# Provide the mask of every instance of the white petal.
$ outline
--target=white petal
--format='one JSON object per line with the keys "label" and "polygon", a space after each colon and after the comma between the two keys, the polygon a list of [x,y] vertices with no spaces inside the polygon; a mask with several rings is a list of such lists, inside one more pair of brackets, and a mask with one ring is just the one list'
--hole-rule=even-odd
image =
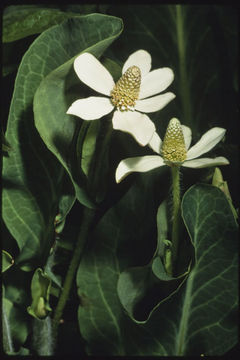
{"label": "white petal", "polygon": [[116,182],[118,183],[123,180],[126,176],[133,172],[146,172],[158,167],[165,165],[163,160],[160,156],[154,155],[151,156],[135,157],[122,160],[119,164],[116,170],[115,179],[116,177]]}
{"label": "white petal", "polygon": [[151,67],[151,56],[147,51],[143,50],[139,50],[130,55],[129,57],[124,64],[122,70],[122,74],[124,74],[128,68],[134,65],[139,67],[141,71],[141,76],[144,76],[150,71]]}
{"label": "white petal", "polygon": [[92,54],[88,53],[83,53],[75,59],[74,63],[74,67],[75,71],[80,79],[80,80],[93,89],[98,92],[105,95],[110,96],[110,93],[113,88],[115,84],[111,74],[108,71]]}
{"label": "white petal", "polygon": [[155,130],[155,126],[148,116],[135,111],[126,111],[122,112],[118,110],[114,112],[112,121],[113,123],[113,128],[119,130],[129,133],[134,137],[139,144],[143,146],[147,145],[152,137]]}
{"label": "white petal", "polygon": [[146,76],[142,77],[141,85],[140,90],[139,99],[142,99],[159,93],[165,90],[172,82],[174,78],[174,74],[172,70],[171,69],[166,67],[167,68],[160,68],[153,71],[149,72]]}
{"label": "white petal", "polygon": [[145,112],[150,113],[148,112],[153,112],[161,110],[163,108],[171,101],[176,97],[175,94],[171,93],[172,92],[167,92],[167,93],[152,97],[147,99],[139,100],[136,101],[135,109],[139,111]]}
{"label": "white petal", "polygon": [[186,145],[186,150],[188,150],[191,143],[192,137],[192,132],[190,128],[184,125],[181,125],[184,137],[185,147]]}
{"label": "white petal", "polygon": [[225,165],[229,164],[229,161],[224,157],[217,157],[212,159],[210,158],[203,158],[191,160],[188,160],[183,163],[182,166],[192,168],[202,168],[214,166]]}
{"label": "white petal", "polygon": [[195,145],[190,148],[187,154],[187,160],[191,159],[196,158],[209,151],[218,143],[220,142],[224,135],[226,131],[227,130],[222,128],[216,127],[214,127],[205,133],[201,138]]}
{"label": "white petal", "polygon": [[86,98],[77,100],[71,105],[67,111],[67,114],[75,115],[85,120],[93,120],[98,119],[112,111],[114,107],[111,102],[108,98],[100,97],[90,97]]}
{"label": "white petal", "polygon": [[160,153],[160,149],[161,147],[162,141],[158,134],[155,131],[151,139],[148,144],[150,148],[152,148],[155,152],[159,154]]}

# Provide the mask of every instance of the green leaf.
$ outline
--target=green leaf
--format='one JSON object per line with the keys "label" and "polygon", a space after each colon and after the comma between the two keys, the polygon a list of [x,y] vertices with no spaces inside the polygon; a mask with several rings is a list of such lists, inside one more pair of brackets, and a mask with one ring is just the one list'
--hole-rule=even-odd
{"label": "green leaf", "polygon": [[31,279],[31,274],[28,272],[22,271],[16,266],[12,266],[8,271],[4,272],[2,276],[3,280],[3,295],[2,297],[3,301],[2,305],[3,319],[3,327],[4,349],[7,352],[13,354],[19,350],[19,346],[25,343],[26,339],[30,332],[29,316],[26,310],[26,306],[31,300],[29,292],[29,286]]}
{"label": "green leaf", "polygon": [[66,218],[73,206],[76,200],[76,197],[74,189],[71,181],[69,177],[66,172],[64,178],[63,176],[62,186],[62,190],[61,195],[59,201],[58,209],[58,213],[55,218],[54,223],[55,221],[55,233],[59,234],[60,233],[62,232],[65,225]]}
{"label": "green leaf", "polygon": [[[73,62],[76,56],[85,51],[89,52],[99,57],[106,49],[120,34],[122,30],[122,21],[120,19],[99,14],[90,14],[67,22],[63,25],[61,34],[62,38],[61,42],[57,43],[57,47],[55,51],[61,59],[61,65],[49,74],[41,83],[34,98],[34,106],[35,124],[43,140],[51,152],[55,155],[65,168],[70,176],[74,186],[78,200],[88,206],[93,206],[82,189],[86,182],[84,176],[79,171],[79,165],[75,156],[73,156],[76,145],[76,139],[84,121],[78,118],[74,118],[65,113],[73,101],[83,96],[81,89],[82,85],[73,69]],[[89,135],[85,141],[92,143],[92,137]],[[84,151],[86,151],[87,144],[85,144]],[[67,47],[68,53],[65,52]],[[82,155],[78,153],[78,157]]]}
{"label": "green leaf", "polygon": [[[17,70],[22,58],[35,38],[34,36],[29,36],[31,37],[24,38],[17,41],[2,44],[2,74],[4,78],[5,76],[5,81],[3,84],[4,87],[8,86],[8,88],[12,92],[8,94],[8,98],[11,99],[13,88],[12,82],[14,82]],[[7,86],[6,84],[5,82],[7,82]],[[6,106],[5,102],[4,105]]]}
{"label": "green leaf", "polygon": [[[91,244],[83,256],[78,272],[77,277],[78,293],[80,297],[82,306],[80,304],[78,315],[80,330],[82,335],[90,345],[89,353],[101,355],[124,355],[124,346],[122,338],[122,323],[123,309],[120,303],[117,292],[117,283],[120,272],[130,266],[136,266],[144,263],[148,263],[151,258],[156,246],[156,242],[151,234],[156,234],[155,221],[156,210],[153,205],[154,182],[148,175],[143,177],[140,175],[137,179],[135,186],[132,186],[122,199],[103,216],[91,237]],[[145,227],[140,226],[144,221]],[[141,205],[144,201],[144,207]]]}
{"label": "green leaf", "polygon": [[[57,73],[60,77],[58,85],[62,87],[59,91],[55,88],[51,88],[53,82],[45,95],[47,99],[46,106],[50,106],[43,114],[42,125],[46,134],[50,135],[50,140],[60,143],[65,156],[69,148],[65,146],[72,143],[72,137],[76,128],[76,122],[65,114],[67,106],[65,99],[64,85],[65,81],[64,74],[71,68],[74,56],[83,50],[93,49],[100,54],[114,39],[114,30],[117,34],[121,29],[121,20],[96,14],[70,20],[61,25],[56,26],[42,33],[33,43],[23,57],[15,83],[15,88],[10,109],[6,137],[13,149],[10,156],[3,159],[3,175],[6,186],[3,192],[3,218],[9,230],[17,242],[20,250],[20,255],[16,261],[22,264],[24,269],[29,270],[33,266],[34,258],[41,259],[39,265],[43,265],[50,248],[54,229],[53,225],[62,191],[62,182],[65,175],[61,165],[54,155],[49,152],[39,135],[34,125],[32,107],[33,97],[42,79],[49,73],[52,80]],[[91,205],[82,188],[77,186],[78,199],[86,205]],[[67,167],[67,158],[61,158],[63,164]],[[60,122],[62,118],[65,122],[65,126]],[[36,109],[36,115],[39,119],[39,113]],[[102,32],[98,31],[102,25]],[[48,102],[52,96],[51,104]],[[56,72],[50,73],[56,68]],[[82,34],[81,40],[78,35]],[[112,29],[112,38],[110,33]],[[64,141],[68,141],[67,145]]]}
{"label": "green leaf", "polygon": [[121,303],[128,313],[133,320],[139,323],[145,323],[146,319],[140,321],[137,319],[138,305],[143,299],[146,292],[150,290],[153,285],[153,278],[150,266],[146,266],[144,267],[140,267],[130,268],[124,271],[120,274],[117,286],[118,294]]}
{"label": "green leaf", "polygon": [[[48,55],[40,50],[44,44],[38,45],[38,40],[36,40],[25,54],[20,65],[15,84],[15,88],[10,109],[7,128],[5,135],[12,147],[12,150],[8,157],[4,157],[3,162],[3,175],[5,182],[5,187],[3,191],[3,218],[10,232],[16,240],[20,250],[20,255],[16,260],[27,270],[31,269],[33,258],[39,258],[43,262],[50,246],[49,242],[53,233],[53,222],[56,214],[60,188],[63,171],[61,167],[55,159],[47,150],[41,140],[34,126],[32,108],[33,95],[42,78],[51,68]],[[49,67],[43,67],[47,62]]]}
{"label": "green leaf", "polygon": [[187,279],[180,289],[167,300],[157,307],[145,324],[137,324],[127,317],[116,296],[116,287],[118,276],[127,253],[121,253],[122,244],[119,235],[121,231],[121,224],[115,227],[109,214],[105,219],[105,227],[99,223],[97,241],[85,255],[79,268],[77,280],[81,302],[78,314],[80,328],[82,336],[88,342],[88,354],[142,356],[216,355],[223,355],[238,342],[236,314],[238,297],[237,284],[238,271],[237,262],[237,226],[225,195],[218,189],[209,185],[197,185],[190,188],[184,196],[182,203],[182,212],[184,220],[195,249],[196,258],[194,266]]}
{"label": "green leaf", "polygon": [[24,6],[21,5],[17,6],[11,6],[10,9],[6,8],[3,17],[3,43],[12,42],[31,35],[40,33],[44,31],[50,27],[58,24],[62,22],[68,18],[76,14],[62,12],[57,9],[44,8],[39,6]]}
{"label": "green leaf", "polygon": [[223,178],[221,171],[217,166],[214,171],[213,177],[212,180],[212,185],[216,186],[217,187],[224,192],[225,195],[227,199],[232,210],[234,216],[237,222],[238,216],[237,212],[233,205],[231,196],[229,190],[228,186],[227,181],[224,181]]}
{"label": "green leaf", "polygon": [[93,157],[96,145],[97,134],[98,134],[100,125],[99,121],[92,121],[94,122],[90,122],[86,135],[83,142],[82,149],[77,149],[77,154],[79,157],[81,153],[82,158],[81,165],[83,171],[86,176],[88,176],[89,172],[90,165],[92,157]]}
{"label": "green leaf", "polygon": [[141,327],[130,327],[131,338],[129,346],[131,350],[130,355],[147,355],[164,356],[223,355],[238,342],[236,317],[238,297],[237,282],[238,273],[237,258],[237,226],[229,205],[223,193],[210,185],[194,185],[185,193],[182,203],[182,214],[195,249],[195,265],[183,287],[168,300],[159,306],[145,325]]}
{"label": "green leaf", "polygon": [[10,145],[6,139],[4,135],[3,129],[2,131],[2,151],[6,153],[11,150],[11,146]]}
{"label": "green leaf", "polygon": [[119,59],[118,62],[114,61],[111,59],[107,57],[103,57],[103,61],[102,62],[103,64],[111,74],[112,75],[115,82],[117,82],[122,75],[122,67],[119,63]]}
{"label": "green leaf", "polygon": [[[155,259],[153,269],[152,269],[150,264],[146,266],[129,268],[122,272],[119,277],[117,287],[118,295],[122,305],[127,312],[131,319],[137,323],[146,323],[156,308],[166,301],[177,291],[178,291],[185,280],[187,272],[176,278],[167,275],[159,256]],[[153,276],[157,273],[158,277]],[[154,275],[153,270],[156,270]]]}
{"label": "green leaf", "polygon": [[165,244],[166,246],[165,241],[167,239],[168,235],[168,230],[167,209],[167,205],[166,201],[163,201],[160,205],[158,209],[157,216],[158,236],[158,244],[157,253],[160,257],[164,258]]}
{"label": "green leaf", "polygon": [[[179,276],[175,277],[170,276],[168,271],[168,266],[170,262],[171,250],[171,242],[167,239],[169,235],[169,226],[168,222],[169,222],[168,218],[170,217],[169,210],[165,199],[160,205],[158,209],[157,216],[158,238],[158,244],[154,258],[152,262],[152,270],[155,276],[161,280],[166,281],[183,278],[188,274],[190,269],[191,260],[190,253],[186,261],[183,261],[182,272]],[[187,256],[187,249],[185,249],[186,254]]]}
{"label": "green leaf", "polygon": [[4,250],[2,250],[2,272],[4,272],[13,265],[14,261],[13,257],[7,252]]}
{"label": "green leaf", "polygon": [[179,337],[178,348],[179,354],[190,354],[197,350],[209,355],[222,355],[234,345],[237,341],[237,325],[234,319],[234,314],[237,310],[237,299],[238,295],[237,288],[237,225],[226,198],[222,192],[218,189],[209,185],[200,184],[192,187],[185,193],[182,203],[182,215],[195,249],[196,262],[195,266],[188,279],[186,289],[181,322],[179,328],[182,332]]}
{"label": "green leaf", "polygon": [[27,355],[31,355],[30,352],[30,350],[24,347],[20,347],[19,351],[16,352],[10,351],[5,352],[8,353],[6,354],[11,356],[15,355],[14,356],[18,355],[23,356]]}
{"label": "green leaf", "polygon": [[10,353],[14,352],[14,345],[17,346],[20,344],[24,344],[27,338],[29,332],[27,323],[25,320],[25,316],[17,306],[7,298],[3,298],[2,306],[3,318],[3,331],[4,347],[6,351]]}
{"label": "green leaf", "polygon": [[176,291],[178,291],[184,282],[190,270],[190,267],[182,274],[175,278],[167,274],[164,266],[160,257],[155,257],[148,265],[139,267],[132,267],[127,269],[120,273],[117,285],[118,296],[122,305],[127,312],[131,319],[137,323],[146,323],[152,314],[158,306],[169,299]]}
{"label": "green leaf", "polygon": [[[110,114],[105,117],[104,121],[99,120],[99,125],[96,130],[94,134],[95,141],[94,142],[94,152],[91,153],[92,156],[88,158],[88,185],[89,192],[97,203],[103,202],[107,192],[110,181],[109,180],[112,174],[109,168],[110,152],[109,152],[111,140],[112,132],[112,124],[111,120],[112,114]],[[84,157],[84,143],[88,140],[87,137],[83,144],[83,152],[82,156]],[[83,165],[83,163],[80,164]]]}
{"label": "green leaf", "polygon": [[182,274],[177,277],[170,276],[166,271],[166,266],[164,262],[167,252],[167,248],[165,244],[169,242],[166,240],[168,228],[167,219],[167,214],[166,201],[163,201],[158,208],[157,216],[158,238],[156,251],[148,265],[128,268],[120,274],[117,286],[118,295],[122,305],[133,320],[140,323],[145,323],[149,318],[153,312],[161,303],[165,301],[180,288],[190,270],[189,268]]}
{"label": "green leaf", "polygon": [[28,307],[27,310],[29,314],[38,319],[42,319],[46,318],[51,310],[49,303],[49,297],[51,285],[51,281],[49,277],[44,273],[42,269],[38,268],[34,273],[31,284],[32,302],[31,306]]}
{"label": "green leaf", "polygon": [[[158,232],[157,247],[152,259],[147,266],[131,267],[126,269],[120,274],[117,286],[118,295],[121,303],[129,315],[134,321],[143,323],[147,321],[153,312],[161,303],[165,301],[180,288],[190,270],[190,266],[181,274],[179,276],[175,277],[169,275],[166,270],[167,266],[167,259],[169,243],[172,244],[166,239],[168,235],[167,204],[164,200],[160,205],[157,212],[157,226]],[[144,309],[143,313],[140,309]]]}

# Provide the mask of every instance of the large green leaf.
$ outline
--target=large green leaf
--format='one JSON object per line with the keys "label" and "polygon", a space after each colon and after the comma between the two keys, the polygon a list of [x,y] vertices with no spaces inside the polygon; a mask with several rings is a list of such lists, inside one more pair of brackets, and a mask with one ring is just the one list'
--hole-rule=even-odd
{"label": "large green leaf", "polygon": [[35,34],[40,33],[52,26],[58,24],[62,22],[67,18],[72,17],[73,14],[69,13],[62,12],[57,9],[45,8],[41,6],[37,5],[27,6],[17,5],[19,6],[12,6],[5,8],[3,16],[3,42],[12,42],[31,35]]}
{"label": "large green leaf", "polygon": [[182,315],[182,320],[180,328],[182,332],[179,343],[179,353],[186,354],[194,353],[194,349],[210,355],[218,354],[221,355],[237,343],[237,325],[234,315],[237,311],[238,295],[237,285],[238,277],[237,238],[238,227],[230,206],[224,194],[218,189],[209,185],[200,184],[194,186],[187,191],[182,202],[182,215],[195,249],[196,264],[187,282]]}
{"label": "large green leaf", "polygon": [[14,352],[13,342],[17,343],[17,345],[25,343],[28,333],[28,326],[24,315],[11,301],[6,298],[3,298],[2,305],[3,326],[4,344],[4,350],[10,353]]}
{"label": "large green leaf", "polygon": [[[159,304],[168,299],[173,293],[177,291],[185,280],[190,268],[185,266],[183,273],[176,277],[170,276],[166,270],[167,248],[164,242],[166,242],[168,231],[166,201],[163,201],[158,208],[157,217],[158,238],[156,251],[148,265],[128,268],[121,272],[118,280],[117,289],[120,301],[130,317],[135,321],[144,323],[148,320],[152,313]],[[190,262],[190,255],[187,261]]]}
{"label": "large green leaf", "polygon": [[27,49],[30,43],[34,40],[37,35],[50,27],[60,23],[69,18],[90,13],[97,12],[97,5],[84,5],[84,4],[76,6],[66,5],[65,7],[56,5],[39,4],[33,5],[16,5],[8,6],[4,9],[3,16],[3,52],[2,50],[3,56],[2,61],[3,67],[2,72],[4,77],[16,69],[21,60],[21,58]]}
{"label": "large green leaf", "polygon": [[[138,176],[135,185],[130,188],[123,198],[104,215],[97,226],[91,239],[88,250],[84,256],[79,268],[77,278],[78,292],[83,306],[79,307],[79,318],[80,330],[85,339],[89,342],[91,347],[89,352],[95,354],[124,355],[121,325],[123,311],[117,293],[117,283],[120,272],[130,266],[134,266],[147,264],[152,257],[156,247],[156,230],[155,217],[157,209],[154,205],[154,198],[157,197],[153,179],[147,174],[143,174],[147,176]],[[144,222],[145,226],[141,227]]]}
{"label": "large green leaf", "polygon": [[[49,73],[54,85],[55,74],[59,75],[61,85],[64,86],[65,80],[63,74],[67,75],[67,69],[71,68],[74,56],[84,50],[89,49],[95,49],[98,54],[102,53],[120,32],[122,25],[121,19],[96,14],[81,17],[66,21],[64,24],[55,26],[41,34],[33,43],[23,57],[15,82],[15,87],[10,109],[6,138],[12,148],[11,154],[3,159],[3,173],[5,188],[3,192],[3,218],[9,230],[17,242],[20,249],[20,256],[16,261],[21,262],[25,269],[29,269],[34,258],[41,259],[39,266],[43,264],[50,247],[54,229],[53,224],[58,211],[58,202],[65,190],[62,186],[62,181],[65,173],[63,167],[56,158],[46,147],[42,141],[34,125],[34,117],[32,109],[33,97],[42,79]],[[56,137],[59,136],[57,132],[53,134],[51,130],[57,130],[56,117],[51,115],[56,112],[59,117],[59,125],[61,117],[65,119],[64,136],[71,143],[76,122],[65,115],[66,109],[65,96],[63,100],[63,87],[56,93],[51,93],[51,86],[46,95],[48,100],[48,111],[40,115],[45,117],[45,131]],[[87,206],[91,205],[82,189],[78,187],[78,199]],[[71,195],[68,200],[72,203]]]}
{"label": "large green leaf", "polygon": [[[86,183],[86,179],[78,170],[79,166],[78,159],[81,155],[81,150],[77,146],[78,152],[76,157],[75,152],[77,138],[82,126],[85,128],[87,123],[78,118],[74,118],[66,114],[68,108],[74,100],[81,97],[81,84],[73,69],[73,62],[76,56],[81,52],[87,51],[99,57],[105,50],[120,34],[122,30],[122,24],[121,19],[98,14],[91,14],[80,18],[71,20],[71,22],[66,23],[62,33],[62,41],[57,52],[61,58],[62,64],[48,75],[41,83],[34,97],[34,109],[35,123],[40,135],[49,149],[59,160],[67,170],[73,182],[78,200],[88,205],[88,200],[84,199],[82,187]],[[92,140],[90,136],[86,137],[86,132],[80,132],[83,139],[92,144]],[[68,49],[68,54],[66,54],[66,45]],[[87,146],[85,142],[85,154]],[[70,33],[71,39],[68,37]],[[62,44],[66,44],[65,48]]]}
{"label": "large green leaf", "polygon": [[19,346],[23,344],[29,334],[30,329],[29,322],[29,317],[26,311],[26,306],[31,301],[28,288],[31,280],[30,274],[20,270],[17,266],[12,266],[2,275],[3,281],[2,304],[3,326],[3,332],[4,350],[12,353],[18,350]]}
{"label": "large green leaf", "polygon": [[[73,182],[78,200],[87,203],[83,198],[83,192],[81,188],[84,183],[84,177],[77,171],[79,167],[78,158],[80,156],[79,149],[77,156],[73,156],[75,151],[75,147],[73,139],[77,137],[81,126],[86,126],[85,122],[65,114],[73,100],[81,96],[79,92],[80,82],[73,70],[73,62],[79,52],[88,51],[99,57],[104,51],[122,31],[122,23],[120,19],[97,14],[85,16],[78,20],[72,20],[71,35],[77,42],[74,47],[73,40],[71,48],[72,56],[66,59],[65,52],[65,48],[60,48],[58,53],[62,53],[63,64],[47,76],[41,83],[34,98],[34,106],[35,124],[41,136],[48,148],[52,151],[67,170]],[[91,143],[92,141],[90,137],[85,140]],[[81,32],[82,38],[78,39]],[[67,32],[63,32],[64,36],[66,36]],[[81,135],[85,138],[85,132]],[[94,31],[98,28],[98,32]],[[70,148],[72,153],[68,149]]]}
{"label": "large green leaf", "polygon": [[[121,227],[114,225],[113,218],[108,216],[108,222],[99,223],[98,234],[95,245],[90,247],[79,268],[77,280],[81,302],[78,315],[80,330],[88,345],[89,354],[108,355],[151,356],[201,355],[223,355],[236,344],[237,340],[237,273],[237,225],[225,195],[218,189],[212,186],[203,184],[194,186],[187,191],[182,202],[182,215],[195,249],[195,265],[187,280],[180,290],[159,306],[152,314],[147,323],[143,324],[137,324],[127,317],[122,308],[116,295],[116,285],[123,262],[120,250],[121,246]],[[119,214],[116,208],[115,213]],[[110,233],[110,236],[104,235]]]}
{"label": "large green leaf", "polygon": [[159,257],[154,260],[155,274],[153,272],[154,268],[151,267],[151,263],[146,266],[132,267],[127,269],[120,273],[117,286],[118,295],[122,305],[132,319],[138,323],[146,323],[151,315],[160,304],[164,302],[176,292],[181,286],[185,280],[187,273],[188,275],[189,270],[177,278],[174,278],[168,275]]}

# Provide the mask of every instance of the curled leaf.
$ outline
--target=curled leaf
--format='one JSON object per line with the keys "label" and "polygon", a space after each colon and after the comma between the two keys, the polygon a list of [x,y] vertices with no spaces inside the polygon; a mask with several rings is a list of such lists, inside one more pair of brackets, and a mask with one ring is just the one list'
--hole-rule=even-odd
{"label": "curled leaf", "polygon": [[8,251],[2,250],[2,272],[4,272],[8,269],[14,264],[14,260],[13,257],[7,252]]}
{"label": "curled leaf", "polygon": [[38,268],[35,272],[32,279],[31,286],[32,300],[32,304],[27,309],[28,313],[34,317],[39,319],[43,319],[47,317],[50,311],[52,310],[49,304],[49,294],[51,285],[51,281],[49,277],[41,270],[43,269]]}

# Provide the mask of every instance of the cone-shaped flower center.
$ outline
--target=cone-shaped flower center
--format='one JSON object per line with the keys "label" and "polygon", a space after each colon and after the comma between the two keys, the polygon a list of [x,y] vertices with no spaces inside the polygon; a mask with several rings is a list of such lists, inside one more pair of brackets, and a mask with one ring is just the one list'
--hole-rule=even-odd
{"label": "cone-shaped flower center", "polygon": [[134,110],[135,103],[138,98],[140,89],[141,79],[141,72],[138,66],[130,66],[127,70],[117,82],[114,87],[111,93],[111,98],[113,105],[117,107],[121,111]]}
{"label": "cone-shaped flower center", "polygon": [[179,120],[175,118],[174,118],[170,120],[170,121],[167,128],[161,149],[161,153],[165,161],[170,162],[177,163],[181,163],[185,160],[187,156],[187,152],[181,125]]}

